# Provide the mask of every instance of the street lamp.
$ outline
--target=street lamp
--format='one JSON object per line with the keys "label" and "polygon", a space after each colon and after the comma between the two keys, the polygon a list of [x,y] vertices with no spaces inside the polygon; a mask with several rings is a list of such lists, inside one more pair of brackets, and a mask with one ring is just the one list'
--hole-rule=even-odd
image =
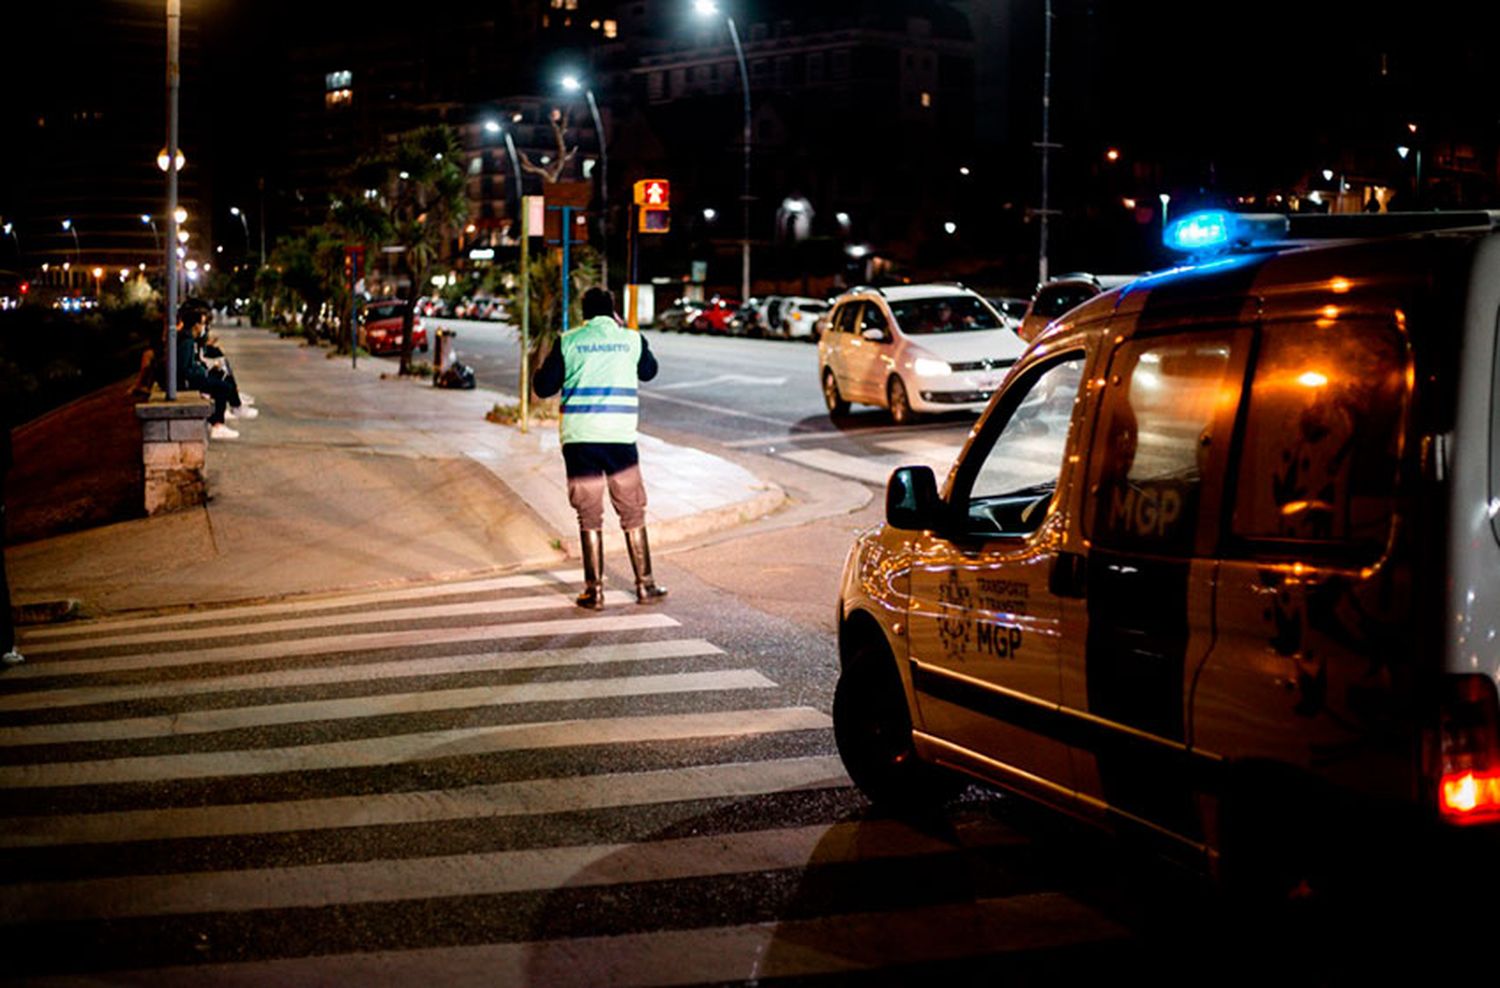
{"label": "street lamp", "polygon": [[13,240],[17,256],[19,257],[21,250],[19,243],[19,237],[15,230],[15,226],[13,222],[6,222],[0,229],[3,229],[3,233],[8,236]]}
{"label": "street lamp", "polygon": [[524,205],[522,181],[522,174],[519,162],[519,158],[510,132],[506,129],[496,120],[492,118],[484,121],[482,126],[485,132],[492,135],[503,135],[513,172],[516,198],[516,208],[515,215],[517,222],[516,228],[519,234],[520,213]]}
{"label": "street lamp", "polygon": [[243,211],[238,206],[232,206],[229,211],[231,215],[239,219],[241,224],[245,239],[245,252],[248,257],[249,251],[249,242],[248,225],[246,217]]}
{"label": "street lamp", "polygon": [[[163,147],[159,152],[156,158],[156,162],[159,169],[163,172],[167,172],[169,163],[172,159],[169,155],[167,148]],[[175,170],[179,171],[185,166],[185,155],[179,147],[175,156]]]}
{"label": "street lamp", "polygon": [[143,225],[149,225],[153,234],[153,238],[156,249],[159,253],[161,249],[160,234],[152,216],[148,214],[141,214],[140,218]]}
{"label": "street lamp", "polygon": [[584,86],[577,76],[570,74],[562,77],[561,84],[565,91],[574,92],[583,91],[592,116],[600,155],[600,197],[602,216],[600,228],[603,241],[603,248],[600,252],[601,281],[606,290],[609,285],[608,257],[609,237],[609,226],[607,156],[607,143],[595,97],[590,87]]}
{"label": "street lamp", "polygon": [[1165,230],[1168,216],[1168,206],[1172,197],[1167,193],[1160,193],[1158,196],[1161,206],[1161,215],[1163,230]]}
{"label": "street lamp", "polygon": [[61,225],[63,230],[72,234],[75,244],[75,262],[79,261],[80,250],[78,234],[75,226],[71,218],[66,218],[61,221]]}
{"label": "street lamp", "polygon": [[[736,24],[732,16],[725,15],[725,20],[735,51],[741,78],[743,99],[743,166],[742,221],[743,225],[741,299],[748,299],[750,295],[751,274],[750,219],[751,188],[750,181],[752,130],[750,84],[746,62]],[[717,3],[712,0],[694,0],[693,7],[695,13],[701,17],[713,17],[720,13]]]}

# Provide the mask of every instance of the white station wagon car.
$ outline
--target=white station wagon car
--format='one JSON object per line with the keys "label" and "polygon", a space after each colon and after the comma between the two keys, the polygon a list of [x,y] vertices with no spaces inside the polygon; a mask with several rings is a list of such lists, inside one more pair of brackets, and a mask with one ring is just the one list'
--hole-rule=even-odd
{"label": "white station wagon car", "polygon": [[853,401],[887,408],[896,423],[908,423],[917,412],[980,411],[1025,349],[1025,344],[990,305],[975,292],[954,284],[928,284],[881,288],[857,288],[839,297],[825,332],[819,340],[819,375],[827,408],[833,416],[846,414]]}

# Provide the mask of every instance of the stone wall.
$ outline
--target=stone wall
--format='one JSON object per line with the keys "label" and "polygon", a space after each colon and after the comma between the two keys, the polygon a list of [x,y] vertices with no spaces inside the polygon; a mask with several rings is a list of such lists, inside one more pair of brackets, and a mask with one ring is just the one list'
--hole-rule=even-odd
{"label": "stone wall", "polygon": [[144,467],[144,506],[148,517],[199,505],[206,501],[206,454],[208,439],[207,419],[212,410],[212,404],[195,394],[168,401],[157,393],[150,401],[137,404],[135,410],[142,427],[142,456]]}

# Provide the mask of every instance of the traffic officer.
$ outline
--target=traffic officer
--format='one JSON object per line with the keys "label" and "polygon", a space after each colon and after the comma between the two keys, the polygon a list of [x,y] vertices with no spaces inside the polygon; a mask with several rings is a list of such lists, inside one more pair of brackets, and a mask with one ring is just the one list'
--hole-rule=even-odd
{"label": "traffic officer", "polygon": [[585,586],[576,603],[592,610],[603,609],[603,500],[606,487],[621,524],[635,577],[637,603],[655,603],[668,592],[653,580],[645,522],[646,494],[639,467],[637,446],[638,382],[653,379],[658,365],[641,334],[623,327],[614,313],[614,298],[606,288],[594,287],[584,293],[581,303],[584,324],[562,333],[534,378],[534,393],[543,398],[561,392],[560,432],[570,500],[579,520]]}

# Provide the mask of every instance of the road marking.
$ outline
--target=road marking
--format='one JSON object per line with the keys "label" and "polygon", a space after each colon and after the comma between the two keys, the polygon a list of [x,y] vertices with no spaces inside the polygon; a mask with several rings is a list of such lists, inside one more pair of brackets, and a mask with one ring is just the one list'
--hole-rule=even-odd
{"label": "road marking", "polygon": [[510,851],[228,871],[119,877],[0,886],[0,924],[8,924],[334,906],[535,891],[700,878],[933,855],[1019,843],[1020,836],[998,827],[969,834],[970,839],[958,842],[927,835],[902,822],[876,821],[729,833],[646,842],[536,848]]}
{"label": "road marking", "polygon": [[[92,984],[248,988],[273,984],[285,988],[347,984],[439,984],[449,988],[492,988],[497,985],[546,985],[550,988],[582,988],[737,983],[878,971],[887,967],[933,963],[1014,952],[1043,950],[1125,938],[1128,931],[1101,913],[1059,892],[1045,892],[963,903],[742,925],[519,943],[506,943],[291,958],[232,964],[208,964],[110,973],[86,979]],[[30,981],[36,986],[82,983],[85,979],[65,977]]]}
{"label": "road marking", "polygon": [[154,669],[214,663],[235,663],[321,654],[349,653],[388,648],[412,648],[530,637],[629,631],[679,626],[677,621],[663,614],[652,613],[615,616],[595,616],[447,629],[425,629],[395,632],[365,633],[169,652],[87,659],[28,662],[5,671],[6,681],[112,672]]}
{"label": "road marking", "polygon": [[574,648],[506,651],[386,662],[297,669],[204,679],[176,680],[0,694],[0,711],[44,709],[100,704],[139,699],[153,699],[250,690],[439,676],[443,675],[637,661],[723,654],[723,650],[700,638],[597,645]]}
{"label": "road marking", "polygon": [[549,582],[530,573],[496,578],[437,585],[415,585],[411,587],[338,596],[323,596],[258,605],[236,606],[159,614],[147,617],[89,620],[25,629],[24,641],[89,635],[100,631],[122,631],[135,628],[231,621],[283,614],[303,613],[314,610],[361,606],[396,601],[407,601],[462,594],[549,586]]}
{"label": "road marking", "polygon": [[943,442],[923,437],[908,437],[881,441],[877,443],[880,448],[908,455],[936,459],[946,458],[950,463],[962,447],[963,439],[956,442]]}
{"label": "road marking", "polygon": [[[90,639],[46,643],[28,648],[27,656],[62,653],[75,653],[79,650],[186,641],[211,641],[217,639],[237,639],[247,635],[282,633],[329,627],[352,627],[367,624],[385,624],[435,619],[507,614],[539,610],[565,610],[576,606],[572,597],[559,593],[550,593],[543,595],[501,598],[452,604],[321,615],[252,623],[225,625],[212,629],[194,628],[155,632],[143,632]],[[606,603],[618,606],[635,603],[634,595],[611,590],[606,595]]]}
{"label": "road marking", "polygon": [[653,385],[652,391],[674,390],[717,386],[721,384],[744,384],[758,386],[783,386],[788,380],[787,376],[763,377],[733,373],[727,373],[700,380],[687,381],[661,385]]}
{"label": "road marking", "polygon": [[894,467],[879,460],[858,457],[828,449],[791,450],[781,455],[785,458],[822,471],[856,479],[881,487],[886,485]]}
{"label": "road marking", "polygon": [[660,770],[537,779],[444,790],[365,794],[293,801],[141,809],[72,815],[34,816],[0,819],[0,847],[19,848],[138,841],[190,839],[525,816],[762,795],[779,792],[847,787],[849,783],[837,756],[814,756],[768,761],[700,765]]}
{"label": "road marking", "polygon": [[501,705],[571,701],[676,693],[775,688],[776,684],[755,670],[728,670],[529,683],[385,694],[259,706],[219,708],[128,719],[32,725],[0,729],[0,747],[95,742],[170,737],[270,726],[461,710]]}
{"label": "road marking", "polygon": [[790,428],[795,425],[795,421],[779,419],[679,397],[661,394],[656,390],[640,390],[640,398],[647,398],[694,408],[716,414],[750,419]]}
{"label": "road marking", "polygon": [[[718,444],[728,448],[748,448],[814,441],[824,441],[863,436],[899,433],[903,435],[925,432],[941,432],[955,429],[954,423],[936,423],[928,425],[894,426],[871,426],[848,429],[834,427],[831,422],[826,428],[818,430],[804,430],[787,434],[771,435],[725,442]],[[963,438],[957,441],[961,445]]]}
{"label": "road marking", "polygon": [[832,725],[828,716],[808,706],[637,717],[618,717],[499,725],[404,734],[290,747],[145,756],[89,761],[0,766],[0,790],[249,776],[348,768],[367,768],[470,755],[607,744],[625,744],[825,729]]}

